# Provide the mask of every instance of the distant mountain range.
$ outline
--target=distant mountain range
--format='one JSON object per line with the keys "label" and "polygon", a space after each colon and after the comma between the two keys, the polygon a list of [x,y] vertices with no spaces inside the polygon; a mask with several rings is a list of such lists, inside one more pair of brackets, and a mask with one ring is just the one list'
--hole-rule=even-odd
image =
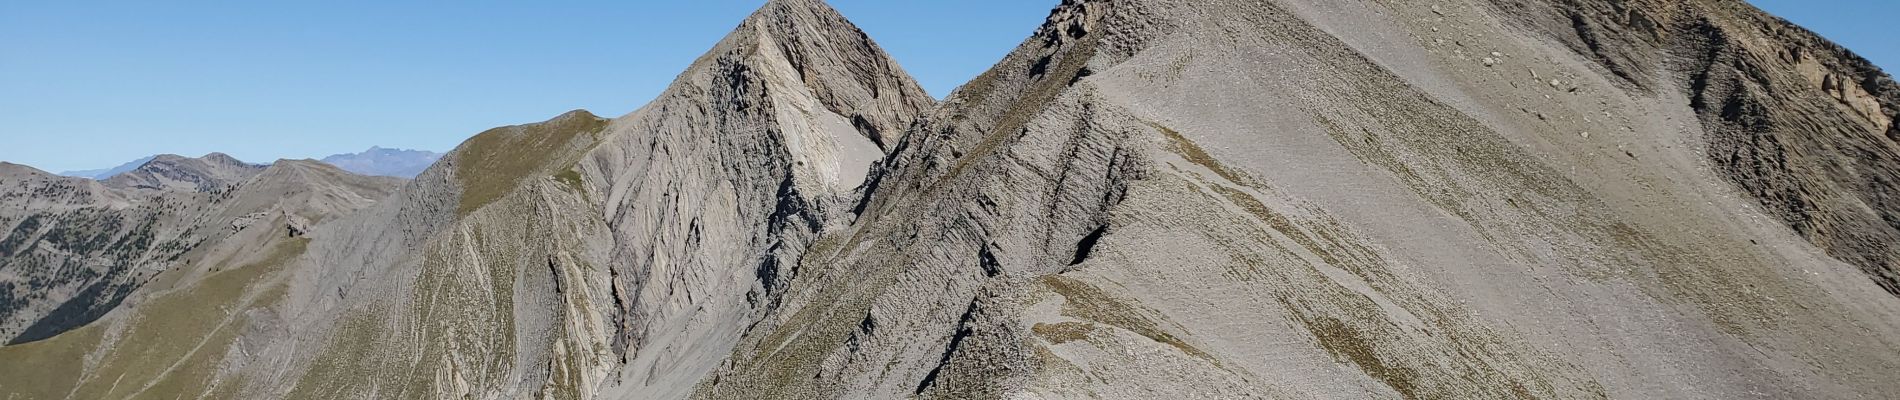
{"label": "distant mountain range", "polygon": [[428,151],[372,147],[363,152],[352,154],[340,154],[327,157],[320,160],[350,172],[364,175],[412,178],[424,171],[442,157],[442,154]]}
{"label": "distant mountain range", "polygon": [[[442,154],[428,151],[384,148],[374,146],[363,152],[350,154],[338,154],[325,157],[321,161],[338,167],[349,172],[363,175],[413,178],[441,158]],[[111,168],[59,172],[61,176],[88,178],[102,181],[135,170],[159,157],[159,155],[145,157]]]}
{"label": "distant mountain range", "polygon": [[157,155],[140,158],[112,168],[104,169],[85,170],[60,172],[58,175],[71,177],[79,177],[88,178],[96,180],[104,180],[112,177],[135,169],[153,160]]}

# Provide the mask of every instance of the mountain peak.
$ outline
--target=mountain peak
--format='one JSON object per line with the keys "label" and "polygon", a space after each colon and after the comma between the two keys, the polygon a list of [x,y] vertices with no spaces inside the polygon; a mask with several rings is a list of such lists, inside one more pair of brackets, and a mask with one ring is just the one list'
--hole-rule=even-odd
{"label": "mountain peak", "polygon": [[225,154],[213,152],[200,158],[192,158],[171,154],[162,154],[134,169],[104,180],[109,186],[125,188],[208,191],[231,187],[261,172],[266,167],[249,164]]}
{"label": "mountain peak", "polygon": [[144,164],[150,164],[155,162],[164,163],[170,163],[190,160],[191,158],[176,154],[167,153],[155,155]]}
{"label": "mountain peak", "polygon": [[579,119],[584,121],[591,120],[597,120],[602,118],[587,110],[583,109],[576,109],[561,114],[552,119],[554,121],[562,121],[574,119]]}
{"label": "mountain peak", "polygon": [[246,163],[227,154],[219,152],[212,152],[200,157],[200,160],[210,163],[225,165],[245,165]]}
{"label": "mountain peak", "polygon": [[690,71],[736,62],[748,66],[746,70],[733,72],[775,72],[780,83],[805,89],[827,109],[848,119],[860,133],[882,147],[889,147],[908,125],[910,117],[934,106],[935,100],[879,46],[853,23],[823,1],[809,0],[773,0],[754,12],[711,51],[697,61]]}

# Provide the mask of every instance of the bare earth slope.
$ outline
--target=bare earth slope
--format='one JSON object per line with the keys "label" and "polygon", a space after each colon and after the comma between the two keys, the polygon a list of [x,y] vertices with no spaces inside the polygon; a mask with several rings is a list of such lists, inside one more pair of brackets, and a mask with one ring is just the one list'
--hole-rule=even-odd
{"label": "bare earth slope", "polygon": [[[1843,82],[1889,82],[1848,56],[1742,5],[1713,2],[1675,5],[1735,29],[1784,31],[1836,77],[1810,81],[1792,76],[1747,98],[1789,104],[1710,109],[1697,77],[1694,59],[1631,60],[1614,68],[1567,36],[1532,29],[1562,15],[1484,2],[1070,1],[1014,55],[959,91],[900,143],[852,232],[820,238],[780,312],[763,320],[697,397],[994,398],[1032,392],[1047,398],[1471,398],[1592,398],[1881,397],[1894,392],[1900,365],[1900,302],[1875,283],[1886,283],[1883,236],[1878,207],[1846,207],[1887,198],[1893,143]],[[1737,170],[1758,161],[1732,159],[1735,152],[1797,153],[1812,165],[1757,172],[1821,202],[1763,194],[1760,181]],[[1718,121],[1764,121],[1747,132],[1809,142],[1801,150],[1761,149]],[[1589,17],[1625,18],[1654,10],[1611,10],[1607,2],[1577,1]],[[1784,226],[1803,212],[1820,222]],[[1638,65],[1655,73],[1618,75]],[[1818,164],[1856,173],[1828,174]]]}
{"label": "bare earth slope", "polygon": [[[1882,398],[1900,391],[1900,296],[1894,296],[1894,84],[1861,59],[1736,1],[1071,0],[994,68],[935,105],[872,41],[818,0],[769,1],[645,108],[612,120],[577,110],[544,122],[483,131],[380,203],[349,197],[348,185],[291,195],[297,184],[237,186],[238,198],[283,198],[279,209],[362,210],[339,214],[277,213],[270,230],[240,228],[197,261],[136,290],[137,304],[47,340],[0,348],[0,392],[27,398],[1594,398]],[[257,175],[281,182],[328,181],[333,169],[291,161]],[[108,196],[97,184],[59,192]]]}

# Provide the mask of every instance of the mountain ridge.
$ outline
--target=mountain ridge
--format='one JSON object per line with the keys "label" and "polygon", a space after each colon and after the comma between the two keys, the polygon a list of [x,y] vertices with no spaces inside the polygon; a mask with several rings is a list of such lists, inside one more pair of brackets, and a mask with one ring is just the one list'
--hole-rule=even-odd
{"label": "mountain ridge", "polygon": [[[1883,218],[1892,184],[1880,171],[1898,150],[1877,121],[1900,106],[1880,79],[1852,79],[1852,57],[1773,34],[1773,20],[1748,7],[1715,1],[1465,0],[1440,3],[1294,0],[1065,0],[1020,47],[939,104],[857,28],[820,0],[770,0],[696,61],[654,102],[612,120],[581,111],[477,134],[409,182],[355,176],[309,161],[281,161],[225,192],[174,184],[159,193],[236,195],[268,221],[143,287],[103,319],[49,339],[0,349],[0,390],[31,397],[381,398],[386,397],[543,398],[1572,398],[1878,397],[1900,389],[1900,295],[1892,292]],[[302,178],[329,176],[391,190],[379,200],[300,189]],[[329,210],[305,225],[284,210]],[[121,191],[82,181],[107,197]]]}
{"label": "mountain ridge", "polygon": [[[315,179],[285,177],[283,171],[291,161],[267,167],[253,166],[214,154],[199,160],[170,155],[156,157],[154,169],[138,171],[143,175],[216,186],[119,186],[86,178],[56,176],[21,165],[22,174],[7,172],[0,179],[0,197],[12,207],[0,215],[4,251],[0,251],[0,295],[7,299],[0,308],[0,335],[13,345],[41,340],[101,318],[151,281],[208,255],[204,251],[253,226],[265,227],[273,217],[291,218],[289,230],[306,229],[310,221],[343,214],[372,202],[397,184],[394,180],[356,181],[341,174]],[[324,192],[317,202],[285,207],[287,201],[312,197],[307,191],[334,183],[345,185],[344,189]],[[255,194],[260,188],[275,188],[272,194]]]}
{"label": "mountain ridge", "polygon": [[[361,175],[384,176],[403,178],[412,178],[440,158],[441,154],[428,151],[391,148],[373,146],[363,152],[353,153],[335,154],[324,157],[322,161]],[[186,157],[167,154],[162,154],[140,158],[114,168],[91,170],[65,171],[57,174],[64,176],[81,177],[104,181],[121,174],[133,171],[161,157],[165,157],[169,163]],[[220,153],[213,154],[229,157]]]}

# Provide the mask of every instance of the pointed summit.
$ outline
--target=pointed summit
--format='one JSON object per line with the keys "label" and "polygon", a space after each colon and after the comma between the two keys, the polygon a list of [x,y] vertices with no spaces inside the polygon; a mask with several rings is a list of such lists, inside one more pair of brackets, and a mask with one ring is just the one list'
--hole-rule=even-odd
{"label": "pointed summit", "polygon": [[935,102],[889,55],[854,24],[830,6],[820,0],[773,0],[761,7],[692,67],[689,71],[715,66],[719,63],[743,60],[749,68],[765,70],[781,83],[802,86],[827,109],[849,119],[854,129],[884,148],[889,148],[903,133],[911,118],[934,106]]}
{"label": "pointed summit", "polygon": [[[604,392],[616,398],[678,398],[716,366],[752,316],[774,304],[797,273],[807,246],[826,230],[848,225],[858,195],[875,163],[897,144],[912,122],[936,102],[873,41],[837,11],[817,0],[778,0],[767,3],[679,76],[668,90],[642,109],[609,123],[604,140],[579,163],[569,185],[600,190],[604,217],[618,240],[613,245],[626,259],[678,261],[615,263],[615,287],[624,287],[612,342],[625,357],[618,383]],[[747,257],[705,257],[712,254],[743,254]],[[695,349],[690,355],[667,349]],[[682,287],[651,282],[683,282]]]}

